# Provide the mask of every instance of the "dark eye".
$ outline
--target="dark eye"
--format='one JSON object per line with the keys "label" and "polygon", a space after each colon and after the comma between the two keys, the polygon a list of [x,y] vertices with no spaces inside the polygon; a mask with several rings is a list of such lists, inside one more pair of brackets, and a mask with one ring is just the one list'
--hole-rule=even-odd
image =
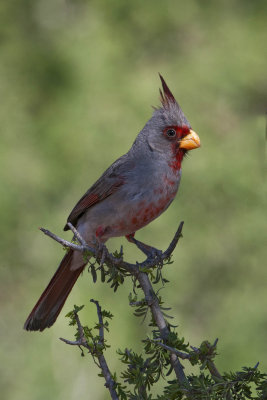
{"label": "dark eye", "polygon": [[169,129],[166,131],[166,135],[171,138],[172,138],[176,136],[176,131],[173,129]]}

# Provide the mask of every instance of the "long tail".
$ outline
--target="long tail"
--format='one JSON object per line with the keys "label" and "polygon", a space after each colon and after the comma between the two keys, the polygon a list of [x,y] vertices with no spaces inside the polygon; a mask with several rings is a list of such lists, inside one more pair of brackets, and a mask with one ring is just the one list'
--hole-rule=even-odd
{"label": "long tail", "polygon": [[24,329],[31,331],[41,331],[53,325],[57,318],[72,288],[85,266],[85,263],[76,269],[71,269],[73,254],[73,250],[69,250],[62,260],[57,270],[28,317],[24,325]]}

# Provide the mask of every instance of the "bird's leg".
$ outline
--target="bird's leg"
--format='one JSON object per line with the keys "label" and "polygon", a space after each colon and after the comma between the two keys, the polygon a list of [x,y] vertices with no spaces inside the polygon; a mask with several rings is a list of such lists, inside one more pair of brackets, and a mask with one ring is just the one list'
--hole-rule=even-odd
{"label": "bird's leg", "polygon": [[134,238],[135,233],[131,233],[131,234],[125,236],[127,240],[131,243],[133,243],[146,255],[150,258],[153,259],[157,258],[162,256],[162,251],[157,249],[142,242]]}

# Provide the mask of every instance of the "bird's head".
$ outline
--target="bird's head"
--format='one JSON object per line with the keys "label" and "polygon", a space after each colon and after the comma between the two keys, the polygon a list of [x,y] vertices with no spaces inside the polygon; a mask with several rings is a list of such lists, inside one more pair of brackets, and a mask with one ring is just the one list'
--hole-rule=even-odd
{"label": "bird's head", "polygon": [[188,151],[200,147],[200,140],[198,135],[193,131],[189,122],[185,116],[181,108],[171,92],[161,74],[160,77],[162,84],[162,91],[160,88],[160,95],[161,107],[153,109],[155,110],[151,119],[147,123],[141,133],[141,134],[146,141],[149,147],[152,152],[159,152],[171,157],[174,157],[177,162],[176,167],[179,168],[183,157]]}

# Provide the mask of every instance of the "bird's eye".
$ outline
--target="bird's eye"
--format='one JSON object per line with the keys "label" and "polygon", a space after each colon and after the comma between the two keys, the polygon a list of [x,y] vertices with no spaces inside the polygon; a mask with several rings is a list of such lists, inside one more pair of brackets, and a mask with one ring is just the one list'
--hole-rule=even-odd
{"label": "bird's eye", "polygon": [[166,135],[171,138],[172,138],[176,136],[176,131],[173,129],[169,129],[166,131]]}

